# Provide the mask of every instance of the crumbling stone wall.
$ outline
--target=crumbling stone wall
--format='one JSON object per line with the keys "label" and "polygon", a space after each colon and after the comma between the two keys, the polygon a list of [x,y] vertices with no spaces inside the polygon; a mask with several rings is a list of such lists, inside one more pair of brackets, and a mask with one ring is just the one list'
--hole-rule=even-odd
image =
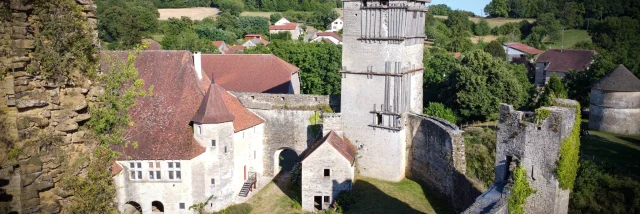
{"label": "crumbling stone wall", "polygon": [[[61,179],[65,173],[79,173],[82,168],[86,167],[87,162],[82,160],[84,154],[91,153],[93,143],[87,142],[84,131],[79,128],[89,119],[88,108],[99,94],[101,90],[93,85],[91,81],[76,71],[70,73],[74,77],[63,83],[57,84],[27,72],[27,67],[31,64],[35,50],[35,24],[38,20],[31,1],[13,0],[1,1],[0,38],[0,78],[0,186],[0,213],[32,213],[36,212],[59,213],[72,195],[62,187]],[[83,15],[93,31],[88,33],[97,35],[96,27],[95,6],[91,0],[71,1],[84,7]]]}
{"label": "crumbling stone wall", "polygon": [[418,180],[422,182],[445,195],[453,205],[455,210],[459,212],[465,209],[474,202],[476,197],[481,193],[465,175],[466,171],[466,164],[464,142],[462,132],[457,126],[439,118],[414,114],[408,114],[406,122],[407,136],[407,159],[406,177]]}

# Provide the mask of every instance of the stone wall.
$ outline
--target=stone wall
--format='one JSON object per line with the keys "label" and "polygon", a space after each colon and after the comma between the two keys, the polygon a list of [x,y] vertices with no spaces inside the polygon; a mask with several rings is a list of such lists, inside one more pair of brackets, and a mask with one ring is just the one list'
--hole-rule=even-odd
{"label": "stone wall", "polygon": [[230,92],[240,100],[245,107],[252,109],[261,109],[265,110],[270,109],[305,110],[320,110],[324,106],[339,107],[339,97],[334,97],[326,95],[289,94],[272,94],[260,93],[238,92]]}
{"label": "stone wall", "polygon": [[590,95],[589,120],[589,129],[627,135],[640,135],[640,108],[640,92],[618,92],[593,89]]}
{"label": "stone wall", "polygon": [[[341,191],[346,190],[350,190],[354,177],[354,168],[348,160],[329,143],[325,142],[312,152],[313,153],[306,157],[302,163],[301,188],[302,199],[301,203],[303,211],[312,212],[317,211],[314,207],[314,196],[323,196],[322,208],[327,209],[333,202]],[[330,176],[324,176],[324,169],[330,169]],[[324,196],[330,197],[328,203],[324,203]]]}
{"label": "stone wall", "polygon": [[462,132],[457,126],[439,118],[414,114],[408,114],[407,122],[407,163],[406,174],[408,178],[415,179],[425,183],[430,187],[437,190],[446,196],[453,205],[455,210],[459,212],[465,209],[474,202],[475,198],[481,193],[465,175],[466,171],[466,164],[464,142]]}
{"label": "stone wall", "polygon": [[[100,93],[100,89],[93,86],[92,82],[75,71],[71,73],[72,78],[62,84],[55,84],[39,76],[32,75],[26,72],[35,51],[35,24],[38,20],[33,7],[29,1],[11,0],[2,2],[6,5],[0,5],[5,20],[0,19],[0,70],[7,72],[0,79],[0,149],[0,171],[0,188],[6,192],[0,201],[0,213],[16,212],[21,213],[32,213],[36,212],[59,213],[72,195],[62,187],[61,180],[65,173],[79,173],[88,164],[80,154],[90,154],[94,144],[85,139],[85,133],[80,127],[89,119],[88,108]],[[95,7],[91,0],[76,0],[75,2],[84,8],[83,15],[93,31],[88,33],[97,35],[95,13]]]}

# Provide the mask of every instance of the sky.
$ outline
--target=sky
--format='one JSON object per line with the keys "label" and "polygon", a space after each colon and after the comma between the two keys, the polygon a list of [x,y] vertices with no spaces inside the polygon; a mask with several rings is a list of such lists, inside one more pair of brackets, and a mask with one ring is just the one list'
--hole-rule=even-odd
{"label": "sky", "polygon": [[473,12],[477,15],[483,15],[480,13],[482,13],[485,7],[491,0],[432,0],[431,5],[440,4],[445,4],[455,10],[455,9],[459,9]]}

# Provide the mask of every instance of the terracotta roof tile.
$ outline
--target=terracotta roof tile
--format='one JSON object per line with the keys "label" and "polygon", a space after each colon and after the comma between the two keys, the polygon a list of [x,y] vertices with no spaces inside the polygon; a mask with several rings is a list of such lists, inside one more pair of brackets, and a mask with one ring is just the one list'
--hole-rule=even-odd
{"label": "terracotta roof tile", "polygon": [[590,65],[592,61],[592,57],[597,53],[592,50],[568,50],[550,49],[541,54],[535,62],[545,62],[550,64],[544,69],[548,71],[561,72],[569,72],[570,70],[579,71],[583,71],[587,69]]}
{"label": "terracotta roof tile", "polygon": [[[126,148],[122,146],[114,146],[115,150],[120,151],[123,155],[120,159],[149,160],[182,160],[191,159],[206,151],[193,137],[193,132],[190,124],[193,117],[198,109],[211,82],[204,74],[200,81],[194,71],[192,54],[186,51],[165,51],[143,51],[134,62],[140,77],[145,83],[145,87],[154,86],[153,95],[137,98],[135,106],[129,112],[135,125],[129,130],[130,141],[138,142],[137,149],[130,145]],[[105,69],[109,56],[122,59],[126,59],[128,52],[124,51],[102,51],[101,60]]]}
{"label": "terracotta roof tile", "polygon": [[297,23],[286,23],[288,24],[278,25],[271,25],[269,26],[269,30],[295,30],[297,27],[298,26]]}
{"label": "terracotta roof tile", "polygon": [[243,51],[245,47],[241,45],[234,45],[230,47],[232,48],[231,49],[235,50],[236,52],[239,51]]}
{"label": "terracotta roof tile", "polygon": [[542,53],[545,51],[542,51],[524,44],[520,43],[508,43],[507,45],[511,48],[521,51],[525,53],[533,55],[537,55]]}
{"label": "terracotta roof tile", "polygon": [[223,41],[212,41],[212,44],[217,47],[219,48],[220,46],[221,45],[225,42]]}
{"label": "terracotta roof tile", "polygon": [[112,163],[111,170],[111,176],[114,176],[118,174],[122,171],[123,168],[115,161]]}
{"label": "terracotta roof tile", "polygon": [[247,129],[265,122],[264,120],[249,110],[243,105],[240,102],[235,96],[225,90],[222,94],[222,98],[226,107],[235,118],[233,121],[234,131],[237,132]]}
{"label": "terracotta roof tile", "polygon": [[202,54],[202,67],[205,74],[217,84],[229,91],[265,93],[288,93],[291,82],[292,73],[299,71],[298,68],[271,54],[234,54],[230,55],[208,54]]}
{"label": "terracotta roof tile", "polygon": [[603,77],[597,82],[592,85],[592,88],[595,89],[611,91],[628,92],[640,92],[640,80],[623,65],[619,65],[619,66],[609,73]]}
{"label": "terracotta roof tile", "polygon": [[355,146],[349,142],[346,138],[344,139],[337,134],[332,130],[320,141],[313,144],[309,150],[302,159],[303,160],[310,156],[319,146],[327,142],[352,164],[354,163],[356,155],[357,150]]}
{"label": "terracotta roof tile", "polygon": [[234,121],[235,117],[229,111],[223,100],[223,93],[229,93],[217,85],[213,84],[209,89],[204,97],[200,106],[197,112],[190,121],[195,122],[202,124],[215,124]]}
{"label": "terracotta roof tile", "polygon": [[319,37],[333,37],[338,40],[342,42],[342,37],[341,37],[335,32],[318,32],[317,35]]}
{"label": "terracotta roof tile", "polygon": [[156,41],[151,39],[144,39],[143,41],[149,42],[150,45],[149,46],[147,49],[148,50],[162,50],[162,48],[160,44]]}

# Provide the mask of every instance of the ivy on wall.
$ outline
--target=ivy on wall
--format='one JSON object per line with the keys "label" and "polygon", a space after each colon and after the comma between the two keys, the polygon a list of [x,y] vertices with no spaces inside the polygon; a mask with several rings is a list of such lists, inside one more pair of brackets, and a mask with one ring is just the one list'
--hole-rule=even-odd
{"label": "ivy on wall", "polygon": [[97,50],[92,32],[93,31],[88,25],[86,20],[83,16],[83,7],[74,1],[60,1],[38,0],[34,2],[34,11],[39,19],[35,25],[34,41],[35,51],[33,54],[32,63],[27,67],[27,71],[33,74],[40,75],[55,82],[64,82],[70,74],[76,71],[87,77],[92,77],[96,74],[98,69]]}
{"label": "ivy on wall", "polygon": [[551,111],[547,109],[539,108],[535,110],[534,123],[539,126],[542,125],[542,124],[546,118],[550,115]]}
{"label": "ivy on wall", "polygon": [[513,185],[510,191],[510,195],[508,199],[508,209],[510,214],[521,214],[525,212],[523,207],[526,203],[526,199],[531,195],[537,192],[536,190],[531,187],[527,180],[527,173],[525,169],[520,164],[515,170],[513,176]]}
{"label": "ivy on wall", "polygon": [[561,144],[560,153],[560,157],[558,161],[558,165],[556,171],[558,177],[560,188],[565,189],[573,190],[574,184],[579,166],[580,131],[581,119],[580,105],[578,104],[575,106],[564,106],[562,107],[575,108],[576,110],[576,114],[572,132],[571,132],[570,136],[563,140]]}

